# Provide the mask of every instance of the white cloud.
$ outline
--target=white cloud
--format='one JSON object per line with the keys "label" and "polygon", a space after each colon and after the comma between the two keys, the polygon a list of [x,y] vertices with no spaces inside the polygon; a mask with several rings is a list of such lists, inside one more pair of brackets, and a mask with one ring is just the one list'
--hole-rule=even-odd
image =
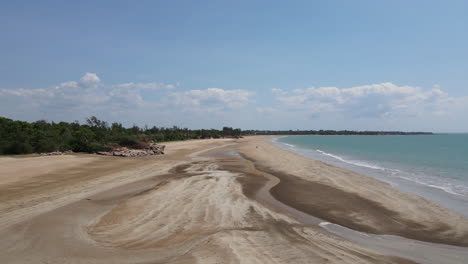
{"label": "white cloud", "polygon": [[99,77],[98,77],[96,73],[91,73],[87,72],[80,80],[80,84],[81,84],[86,87],[87,86],[93,86],[98,85],[101,81]]}
{"label": "white cloud", "polygon": [[109,85],[102,82],[98,75],[94,73],[87,73],[77,81],[64,82],[49,88],[31,89],[0,89],[0,112],[2,116],[31,121],[42,119],[65,121],[82,120],[87,117],[93,115],[109,120],[117,120],[131,125],[136,122],[142,123],[149,122],[169,125],[180,124],[209,124],[215,122],[223,124],[222,120],[233,119],[238,115],[233,110],[239,110],[251,102],[254,93],[246,90],[226,90],[218,88],[212,88],[201,90],[175,91],[179,84],[169,84],[158,82],[143,83],[139,82],[130,82]]}
{"label": "white cloud", "polygon": [[284,95],[285,95],[288,93],[286,92],[281,89],[277,88],[273,88],[272,90],[271,88],[271,92],[275,94]]}
{"label": "white cloud", "polygon": [[49,90],[45,89],[21,89],[23,88],[15,89],[10,89],[0,88],[0,96],[16,96],[20,97],[23,96],[27,96],[42,95],[51,94]]}
{"label": "white cloud", "polygon": [[424,90],[418,87],[408,86],[399,86],[392,83],[381,83],[348,88],[326,87],[299,89],[292,90],[292,94],[289,94],[276,97],[284,105],[290,109],[305,110],[312,114],[317,114],[338,113],[343,116],[347,116],[355,118],[368,118],[413,116],[434,115],[442,115],[449,114],[458,104],[458,108],[463,107],[468,107],[466,103],[467,97],[451,97],[437,86],[430,90]]}
{"label": "white cloud", "polygon": [[218,88],[209,88],[204,90],[193,90],[182,92],[171,93],[169,97],[173,104],[180,106],[185,110],[194,111],[216,111],[236,109],[242,107],[251,102],[251,97],[255,94],[250,91],[237,89],[235,90],[226,90]]}
{"label": "white cloud", "polygon": [[155,91],[160,90],[170,90],[175,88],[176,86],[172,84],[156,83],[157,82],[145,83],[138,83],[128,82],[130,83],[126,83],[115,85],[116,88],[127,89],[132,89],[147,90],[151,90]]}
{"label": "white cloud", "polygon": [[[80,119],[90,115],[99,115],[103,112],[116,114],[141,107],[152,102],[152,100],[145,101],[144,98],[147,93],[165,90],[175,89],[175,85],[162,83],[135,83],[131,82],[122,84],[110,85],[103,84],[97,74],[88,72],[77,81],[68,81],[49,88],[27,89],[0,89],[0,108],[1,112],[10,116],[19,116],[28,120],[34,120],[40,118],[69,120]],[[157,106],[159,105],[156,101],[153,105]],[[29,118],[22,117],[27,115]]]}
{"label": "white cloud", "polygon": [[258,113],[265,114],[271,114],[276,112],[276,109],[275,109],[271,107],[257,107],[256,110]]}
{"label": "white cloud", "polygon": [[390,83],[372,84],[348,88],[324,87],[289,90],[271,89],[271,93],[276,96],[276,101],[271,101],[270,97],[259,98],[262,104],[254,101],[255,92],[241,89],[230,90],[215,88],[180,91],[178,83],[172,84],[157,82],[129,82],[117,84],[105,84],[96,73],[87,73],[77,81],[64,82],[48,88],[26,89],[0,89],[0,112],[2,116],[31,121],[40,119],[72,121],[94,115],[107,120],[116,120],[130,125],[134,123],[199,127],[220,126],[226,125],[274,129],[309,128],[356,129],[436,130],[437,126],[446,131],[466,131],[468,127],[464,125],[468,108],[468,96],[455,97],[450,95],[438,86],[428,89],[411,86],[401,86]]}

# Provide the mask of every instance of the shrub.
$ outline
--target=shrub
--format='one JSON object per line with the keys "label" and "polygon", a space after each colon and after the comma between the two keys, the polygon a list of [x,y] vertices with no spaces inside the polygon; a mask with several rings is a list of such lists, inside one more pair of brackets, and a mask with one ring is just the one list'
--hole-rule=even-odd
{"label": "shrub", "polygon": [[107,145],[102,144],[97,142],[92,142],[89,146],[88,152],[92,152],[105,151],[110,151],[111,149],[111,147]]}
{"label": "shrub", "polygon": [[138,139],[136,137],[132,136],[123,136],[119,138],[118,143],[121,146],[130,147],[139,143]]}
{"label": "shrub", "polygon": [[29,142],[19,142],[15,141],[8,144],[6,146],[3,151],[4,153],[2,154],[29,154],[33,152],[33,149]]}
{"label": "shrub", "polygon": [[34,148],[34,151],[38,153],[49,152],[57,151],[59,148],[57,144],[49,139],[45,139],[38,141]]}

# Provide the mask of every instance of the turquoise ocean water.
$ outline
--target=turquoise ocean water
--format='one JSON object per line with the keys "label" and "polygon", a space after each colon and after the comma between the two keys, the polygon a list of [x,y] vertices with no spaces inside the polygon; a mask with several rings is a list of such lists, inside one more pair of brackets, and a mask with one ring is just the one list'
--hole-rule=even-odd
{"label": "turquoise ocean water", "polygon": [[407,192],[413,192],[460,212],[468,216],[468,134],[437,134],[435,135],[396,136],[292,136],[275,139],[276,144],[285,149],[311,158],[320,160],[360,172],[387,182]]}

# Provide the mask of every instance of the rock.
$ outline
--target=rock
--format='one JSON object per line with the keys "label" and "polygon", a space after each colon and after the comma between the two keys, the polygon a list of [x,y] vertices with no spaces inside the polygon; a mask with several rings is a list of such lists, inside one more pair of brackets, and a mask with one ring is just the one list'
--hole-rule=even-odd
{"label": "rock", "polygon": [[58,155],[63,155],[63,153],[58,151],[55,152],[41,153],[41,155],[49,156]]}
{"label": "rock", "polygon": [[45,156],[61,155],[70,154],[74,152],[70,150],[66,150],[68,151],[60,152],[62,151],[57,151],[45,153],[40,153],[40,155]]}
{"label": "rock", "polygon": [[[164,153],[165,145],[153,144],[139,144],[137,149],[129,149],[125,147],[117,148],[107,152],[98,152],[95,154],[110,156],[131,157],[145,156],[154,155],[163,155]],[[146,146],[143,148],[141,147]]]}

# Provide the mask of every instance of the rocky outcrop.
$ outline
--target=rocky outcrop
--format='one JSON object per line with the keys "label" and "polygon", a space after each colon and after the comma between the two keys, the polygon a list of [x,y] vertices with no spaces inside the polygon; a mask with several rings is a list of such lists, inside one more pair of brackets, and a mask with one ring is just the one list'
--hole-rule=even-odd
{"label": "rocky outcrop", "polygon": [[102,155],[111,156],[132,157],[142,156],[159,155],[163,155],[164,153],[165,145],[154,144],[150,144],[144,148],[134,149],[130,149],[125,147],[119,148],[117,148],[111,151],[101,152],[97,152],[97,154]]}
{"label": "rocky outcrop", "polygon": [[70,150],[66,150],[68,151],[62,151],[64,152],[59,151],[44,153],[40,153],[40,155],[45,156],[63,155],[67,154],[71,154],[74,152]]}

